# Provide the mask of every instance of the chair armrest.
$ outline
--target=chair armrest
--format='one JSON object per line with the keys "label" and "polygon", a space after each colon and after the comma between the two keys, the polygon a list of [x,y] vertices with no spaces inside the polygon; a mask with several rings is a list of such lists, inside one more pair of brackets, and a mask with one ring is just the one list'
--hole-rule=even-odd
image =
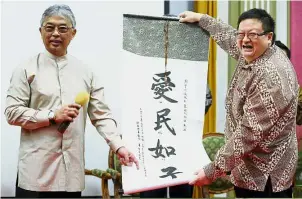
{"label": "chair armrest", "polygon": [[90,175],[103,179],[112,179],[112,176],[110,175],[111,174],[103,170],[97,169],[93,169],[91,170],[85,169],[85,175]]}

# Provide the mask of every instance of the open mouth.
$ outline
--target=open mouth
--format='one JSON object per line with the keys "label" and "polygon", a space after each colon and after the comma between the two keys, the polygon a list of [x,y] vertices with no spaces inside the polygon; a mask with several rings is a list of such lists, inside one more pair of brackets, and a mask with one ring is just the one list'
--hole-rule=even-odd
{"label": "open mouth", "polygon": [[242,45],[242,51],[246,52],[250,52],[249,53],[253,51],[253,46],[251,45]]}
{"label": "open mouth", "polygon": [[249,45],[243,45],[242,48],[245,49],[253,49],[253,46]]}

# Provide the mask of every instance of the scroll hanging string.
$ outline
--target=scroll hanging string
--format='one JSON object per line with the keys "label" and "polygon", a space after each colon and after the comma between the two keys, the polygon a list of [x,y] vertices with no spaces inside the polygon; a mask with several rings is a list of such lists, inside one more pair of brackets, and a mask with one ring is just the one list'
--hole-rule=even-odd
{"label": "scroll hanging string", "polygon": [[166,21],[164,28],[164,41],[165,53],[164,51],[165,57],[165,82],[167,86],[167,66],[168,52],[169,40],[168,33],[169,25],[169,21]]}

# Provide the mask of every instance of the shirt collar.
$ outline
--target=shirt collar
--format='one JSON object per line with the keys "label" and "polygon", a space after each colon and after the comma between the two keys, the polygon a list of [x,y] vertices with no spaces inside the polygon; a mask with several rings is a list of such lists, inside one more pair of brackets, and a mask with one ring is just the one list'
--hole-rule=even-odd
{"label": "shirt collar", "polygon": [[46,50],[45,50],[44,54],[48,57],[56,61],[62,61],[67,60],[67,54],[63,56],[61,56],[59,57],[52,54]]}

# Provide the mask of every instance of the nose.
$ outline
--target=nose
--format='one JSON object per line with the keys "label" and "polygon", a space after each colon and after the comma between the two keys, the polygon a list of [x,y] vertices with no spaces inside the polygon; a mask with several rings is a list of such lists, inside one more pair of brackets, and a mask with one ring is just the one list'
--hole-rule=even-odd
{"label": "nose", "polygon": [[244,42],[249,42],[251,40],[248,38],[248,34],[245,34],[243,39],[241,40]]}
{"label": "nose", "polygon": [[51,34],[57,36],[60,34],[58,30],[58,27],[55,27],[54,32]]}

